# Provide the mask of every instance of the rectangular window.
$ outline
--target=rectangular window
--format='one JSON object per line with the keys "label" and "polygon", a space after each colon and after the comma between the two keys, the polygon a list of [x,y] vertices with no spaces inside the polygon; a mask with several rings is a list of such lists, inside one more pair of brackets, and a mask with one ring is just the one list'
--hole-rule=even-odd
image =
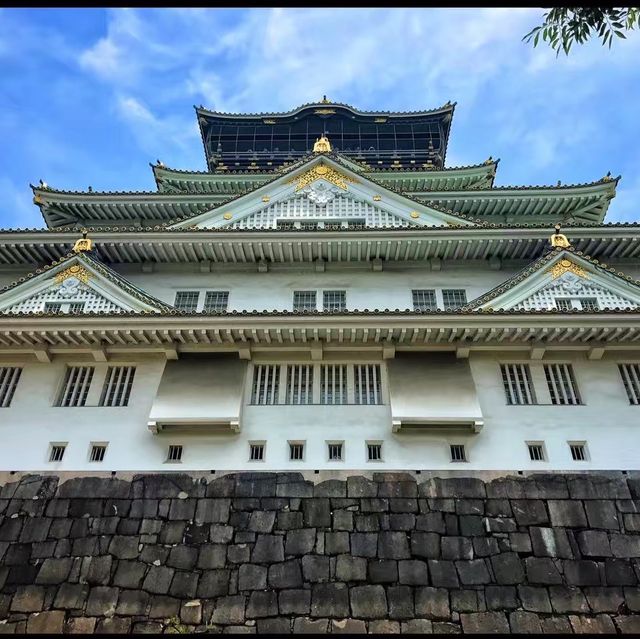
{"label": "rectangular window", "polygon": [[580,298],[580,302],[582,310],[589,311],[595,311],[599,310],[598,302],[596,298]]}
{"label": "rectangular window", "polygon": [[367,457],[368,461],[382,461],[382,444],[375,442],[367,442]]}
{"label": "rectangular window", "polygon": [[458,445],[450,445],[450,454],[452,462],[463,462],[467,461],[466,456],[465,446],[457,444]]}
{"label": "rectangular window", "polygon": [[341,311],[346,309],[346,291],[334,290],[323,291],[323,311]]}
{"label": "rectangular window", "polygon": [[56,303],[46,302],[44,306],[44,312],[49,313],[57,313],[61,312],[62,307],[62,303]]}
{"label": "rectangular window", "polygon": [[229,293],[228,291],[207,291],[205,295],[205,299],[203,311],[206,312],[227,312]]}
{"label": "rectangular window", "polygon": [[412,290],[413,306],[415,311],[432,311],[437,309],[436,297],[434,289],[423,289],[421,290]]}
{"label": "rectangular window", "polygon": [[343,461],[343,443],[341,442],[339,443],[328,443],[328,457],[329,461]]}
{"label": "rectangular window", "polygon": [[61,407],[74,407],[85,406],[87,397],[93,376],[94,372],[94,367],[88,366],[73,366],[67,368],[61,392],[58,400],[57,405]]}
{"label": "rectangular window", "polygon": [[564,311],[569,311],[573,309],[573,307],[570,299],[568,298],[555,298],[556,305],[559,310]]}
{"label": "rectangular window", "polygon": [[576,461],[586,461],[588,460],[586,447],[586,443],[582,442],[568,442],[573,460]]}
{"label": "rectangular window", "polygon": [[[619,364],[618,366],[630,404],[635,405],[640,405],[640,364]],[[2,406],[2,385],[1,368],[0,371],[0,406]]]}
{"label": "rectangular window", "polygon": [[18,367],[0,367],[0,408],[4,408],[9,407],[13,397],[22,372],[22,369]]}
{"label": "rectangular window", "polygon": [[467,301],[465,289],[443,289],[442,292],[444,309],[454,309],[464,305]]}
{"label": "rectangular window", "polygon": [[290,461],[302,461],[304,458],[304,443],[300,442],[289,442],[290,456]]}
{"label": "rectangular window", "polygon": [[69,304],[69,313],[81,313],[83,312],[85,307],[85,303],[83,302],[74,302]]}
{"label": "rectangular window", "polygon": [[66,444],[51,444],[50,451],[49,462],[57,462],[62,461],[66,448]]}
{"label": "rectangular window", "polygon": [[310,290],[312,291],[294,291],[293,296],[293,311],[316,311],[316,291]]}
{"label": "rectangular window", "polygon": [[259,405],[273,405],[279,403],[279,385],[280,365],[255,365],[254,372],[251,403]]}
{"label": "rectangular window", "polygon": [[519,405],[536,404],[536,399],[531,376],[530,368],[528,364],[501,364],[500,367],[506,396],[508,405]]}
{"label": "rectangular window", "polygon": [[168,448],[167,462],[180,462],[182,458],[183,449],[183,445],[170,445]]}
{"label": "rectangular window", "polygon": [[381,373],[379,364],[364,364],[360,365],[354,365],[355,404],[382,404],[381,381]]}
{"label": "rectangular window", "polygon": [[544,446],[543,442],[528,442],[527,444],[530,457],[531,461],[546,461]]}
{"label": "rectangular window", "polygon": [[105,456],[107,445],[105,444],[93,444],[91,449],[90,458],[90,462],[102,462]]}
{"label": "rectangular window", "polygon": [[186,292],[182,291],[176,293],[174,306],[179,310],[187,312],[195,312],[197,308],[199,296],[199,291],[191,292]]}
{"label": "rectangular window", "polygon": [[545,364],[544,369],[552,404],[561,405],[577,405],[582,403],[578,391],[572,367],[570,364]]}
{"label": "rectangular window", "polygon": [[321,393],[320,400],[321,404],[347,404],[347,365],[321,365],[320,370],[320,388]]}
{"label": "rectangular window", "polygon": [[250,461],[264,461],[265,445],[264,443],[250,443]]}
{"label": "rectangular window", "polygon": [[100,402],[100,406],[127,406],[129,401],[136,368],[133,366],[111,366],[107,369],[107,373],[102,391]]}
{"label": "rectangular window", "polygon": [[286,404],[311,404],[313,400],[313,366],[309,365],[287,365],[287,372]]}

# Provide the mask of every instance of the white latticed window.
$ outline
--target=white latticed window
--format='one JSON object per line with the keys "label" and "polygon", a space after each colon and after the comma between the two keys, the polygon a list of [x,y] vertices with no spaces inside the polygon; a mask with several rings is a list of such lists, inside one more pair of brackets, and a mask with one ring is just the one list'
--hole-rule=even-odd
{"label": "white latticed window", "polygon": [[324,311],[340,311],[346,309],[346,292],[338,290],[328,290],[323,292],[323,307]]}
{"label": "white latticed window", "polygon": [[378,442],[367,442],[367,457],[368,461],[382,461],[382,444]]}
{"label": "white latticed window", "polygon": [[555,300],[556,306],[559,310],[564,311],[569,311],[573,309],[573,306],[570,299],[566,298],[556,298]]}
{"label": "white latticed window", "polygon": [[467,461],[466,456],[465,446],[458,444],[451,444],[450,447],[450,454],[452,462],[462,462]]}
{"label": "white latticed window", "polygon": [[182,458],[183,450],[183,445],[170,445],[168,448],[167,462],[180,462]]}
{"label": "white latticed window", "polygon": [[22,372],[22,369],[18,367],[0,367],[0,408],[5,408],[9,407],[13,397]]}
{"label": "white latticed window", "polygon": [[289,442],[289,450],[290,454],[289,457],[291,461],[304,461],[304,442]]}
{"label": "white latticed window", "polygon": [[347,404],[347,365],[334,365],[328,364],[320,366],[321,384],[320,404]]}
{"label": "white latticed window", "polygon": [[575,461],[587,461],[588,457],[587,456],[586,444],[583,442],[568,442],[572,458]]}
{"label": "white latticed window", "polygon": [[67,368],[61,392],[60,393],[57,405],[61,407],[74,407],[85,406],[89,390],[94,373],[94,367],[86,366],[73,366]]}
{"label": "white latticed window", "polygon": [[62,304],[60,303],[46,302],[44,306],[44,312],[47,313],[58,313],[62,311]]}
{"label": "white latticed window", "polygon": [[273,405],[279,403],[279,385],[280,367],[277,365],[257,365],[254,369],[254,374],[251,403],[261,405]]}
{"label": "white latticed window", "polygon": [[44,306],[44,311],[47,313],[80,313],[84,312],[86,303],[84,302],[46,302]]}
{"label": "white latticed window", "polygon": [[104,459],[107,447],[106,444],[94,444],[91,449],[90,458],[90,462],[102,462]]}
{"label": "white latticed window", "polygon": [[466,295],[466,289],[443,289],[442,292],[444,308],[447,309],[454,309],[466,304],[467,300]]}
{"label": "white latticed window", "polygon": [[531,376],[530,367],[526,364],[501,364],[500,366],[507,402],[510,405],[519,405],[536,404],[536,399]]}
{"label": "white latticed window", "polygon": [[573,367],[569,364],[544,364],[544,370],[552,404],[561,405],[575,405],[582,404],[573,372]]}
{"label": "white latticed window", "polygon": [[[630,404],[635,405],[640,405],[640,364],[620,364],[618,366]],[[0,406],[2,405],[1,400],[2,394],[0,389]],[[1,370],[0,372],[0,382],[1,380]]]}
{"label": "white latticed window", "polygon": [[546,461],[544,447],[543,443],[539,442],[530,442],[527,444],[530,458],[533,461]]}
{"label": "white latticed window", "polygon": [[376,364],[354,365],[355,404],[382,404],[381,379],[380,365]]}
{"label": "white latticed window", "polygon": [[250,461],[264,461],[265,445],[263,442],[259,443],[250,443]]}
{"label": "white latticed window", "polygon": [[50,450],[49,461],[52,462],[59,462],[63,459],[66,448],[66,444],[51,444]]}
{"label": "white latticed window", "polygon": [[437,306],[435,290],[431,289],[424,289],[420,290],[412,290],[413,306],[415,311],[427,311],[436,310]]}
{"label": "white latticed window", "polygon": [[203,311],[206,312],[222,312],[226,311],[228,306],[229,292],[227,291],[207,291],[205,295],[205,299]]}
{"label": "white latticed window", "polygon": [[107,370],[107,372],[100,400],[100,406],[127,406],[128,404],[136,368],[133,366],[110,366]]}
{"label": "white latticed window", "polygon": [[599,310],[599,306],[597,298],[581,298],[579,301],[581,305],[582,310],[589,311],[595,311]]}
{"label": "white latticed window", "polygon": [[343,442],[338,443],[328,443],[328,457],[329,461],[343,461]]}
{"label": "white latticed window", "polygon": [[286,404],[310,404],[313,400],[313,367],[310,365],[287,365],[287,372]]}
{"label": "white latticed window", "polygon": [[199,296],[199,291],[191,292],[183,292],[177,292],[174,305],[177,309],[187,312],[195,312],[197,308]]}
{"label": "white latticed window", "polygon": [[316,311],[316,291],[312,290],[310,291],[294,291],[293,296],[293,311]]}

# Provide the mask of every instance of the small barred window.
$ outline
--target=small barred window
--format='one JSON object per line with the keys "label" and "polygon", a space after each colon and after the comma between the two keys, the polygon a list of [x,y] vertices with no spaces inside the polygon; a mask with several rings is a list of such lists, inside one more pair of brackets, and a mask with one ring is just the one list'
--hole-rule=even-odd
{"label": "small barred window", "polygon": [[[619,364],[618,366],[627,395],[631,405],[640,405],[640,364],[634,363],[628,364]],[[0,369],[0,407],[2,404],[2,369]]]}
{"label": "small barred window", "polygon": [[367,455],[368,461],[382,461],[382,444],[375,442],[367,442]]}
{"label": "small barred window", "polygon": [[304,458],[304,443],[298,442],[289,442],[290,456],[290,461],[302,461]]}
{"label": "small barred window", "polygon": [[346,291],[334,290],[323,291],[323,307],[324,311],[341,311],[346,309]]}
{"label": "small barred window", "polygon": [[12,400],[18,383],[22,373],[22,369],[18,367],[0,367],[0,408],[6,408],[10,406]]}
{"label": "small barred window", "polygon": [[450,445],[450,453],[452,462],[462,462],[467,461],[466,456],[465,446],[457,444],[458,445]]}
{"label": "small barred window", "polygon": [[527,444],[530,457],[531,461],[545,461],[545,457],[544,446],[542,443],[532,443]]}
{"label": "small barred window", "polygon": [[569,442],[569,445],[573,461],[587,461],[587,457],[586,444],[584,443],[573,442]]}
{"label": "small barred window", "polygon": [[544,369],[552,404],[561,405],[578,405],[582,403],[578,390],[572,366],[569,364],[545,364]]}
{"label": "small barred window", "polygon": [[229,295],[229,291],[207,291],[205,295],[205,299],[203,311],[206,312],[223,312],[227,311]]}
{"label": "small barred window", "polygon": [[67,368],[64,379],[63,386],[58,399],[57,405],[61,407],[74,407],[85,406],[91,383],[94,373],[94,367],[88,366],[73,366]]}
{"label": "small barred window", "polygon": [[129,401],[136,368],[133,366],[111,366],[107,369],[107,373],[103,387],[100,402],[100,406],[127,406]]}
{"label": "small barred window", "polygon": [[168,448],[167,462],[180,462],[182,458],[183,450],[183,445],[170,445]]}
{"label": "small barred window", "polygon": [[58,462],[62,461],[66,448],[66,444],[52,444],[50,450],[49,462]]}
{"label": "small barred window", "polygon": [[454,309],[464,305],[467,301],[465,289],[443,289],[442,292],[444,308],[447,309]]}
{"label": "small barred window", "polygon": [[437,309],[436,294],[434,289],[424,289],[422,290],[412,290],[413,306],[416,311],[432,311]]}
{"label": "small barred window", "polygon": [[343,443],[341,442],[339,443],[328,443],[328,457],[329,461],[343,461]]}
{"label": "small barred window", "polygon": [[107,446],[104,444],[94,444],[91,449],[90,458],[90,462],[103,462],[105,455]]}
{"label": "small barred window", "polygon": [[265,447],[265,443],[250,443],[250,461],[263,461],[264,459]]}
{"label": "small barred window", "polygon": [[294,291],[293,296],[293,311],[316,311],[316,291],[312,290],[308,291]]}
{"label": "small barred window", "polygon": [[199,298],[199,292],[181,291],[183,292],[177,292],[176,295],[174,306],[179,310],[187,312],[196,312]]}

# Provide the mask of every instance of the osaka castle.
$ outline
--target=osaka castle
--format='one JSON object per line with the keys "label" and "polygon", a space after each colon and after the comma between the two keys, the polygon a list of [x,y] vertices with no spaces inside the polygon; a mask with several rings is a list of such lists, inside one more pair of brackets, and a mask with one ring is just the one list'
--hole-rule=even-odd
{"label": "osaka castle", "polygon": [[45,223],[42,229],[0,229],[0,471],[321,470],[639,470],[640,461],[640,226],[604,222],[619,179],[608,176],[581,184],[541,186],[495,186],[498,159],[467,166],[447,166],[446,155],[455,104],[413,112],[364,111],[325,99],[284,113],[230,114],[195,108],[207,162],[205,172],[152,164],[156,191],[69,190],[42,182],[31,188]]}

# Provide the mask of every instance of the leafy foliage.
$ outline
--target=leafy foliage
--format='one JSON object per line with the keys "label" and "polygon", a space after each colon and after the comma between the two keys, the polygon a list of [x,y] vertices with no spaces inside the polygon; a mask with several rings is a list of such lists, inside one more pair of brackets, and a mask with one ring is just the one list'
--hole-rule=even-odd
{"label": "leafy foliage", "polygon": [[544,21],[542,25],[536,27],[523,38],[527,43],[533,40],[533,46],[537,46],[540,36],[559,54],[562,49],[567,56],[573,43],[583,44],[595,34],[602,39],[602,44],[611,47],[614,35],[623,39],[627,39],[624,31],[633,30],[636,26],[640,27],[640,8],[606,8],[586,7],[584,8],[554,8],[544,14]]}

